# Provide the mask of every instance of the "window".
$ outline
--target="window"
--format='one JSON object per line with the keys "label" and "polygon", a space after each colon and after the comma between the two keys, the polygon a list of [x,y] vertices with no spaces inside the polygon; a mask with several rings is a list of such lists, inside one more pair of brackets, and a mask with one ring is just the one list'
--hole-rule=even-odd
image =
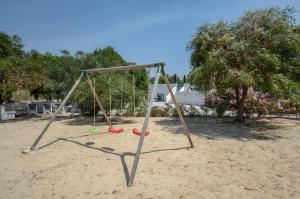
{"label": "window", "polygon": [[165,102],[165,95],[162,93],[157,93],[157,96],[155,101],[158,102]]}

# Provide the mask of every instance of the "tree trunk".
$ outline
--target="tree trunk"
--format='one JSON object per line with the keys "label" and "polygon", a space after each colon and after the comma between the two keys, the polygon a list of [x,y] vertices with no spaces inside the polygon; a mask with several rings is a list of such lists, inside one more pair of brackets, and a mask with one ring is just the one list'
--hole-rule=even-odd
{"label": "tree trunk", "polygon": [[235,119],[235,121],[242,123],[244,120],[244,104],[241,103],[238,108],[237,115]]}
{"label": "tree trunk", "polygon": [[235,119],[235,121],[240,122],[240,123],[244,122],[244,108],[245,100],[247,96],[248,92],[248,87],[243,87],[242,90],[242,94],[241,98],[239,95],[240,93],[240,89],[236,89],[235,91],[236,95],[236,103],[237,111],[237,115]]}
{"label": "tree trunk", "polygon": [[11,91],[8,95],[7,100],[7,102],[11,102],[12,94],[12,93]]}

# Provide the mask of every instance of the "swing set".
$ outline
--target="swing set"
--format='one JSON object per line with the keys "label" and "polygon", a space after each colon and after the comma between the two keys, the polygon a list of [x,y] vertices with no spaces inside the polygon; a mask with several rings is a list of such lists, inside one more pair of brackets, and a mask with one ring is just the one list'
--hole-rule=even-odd
{"label": "swing set", "polygon": [[[112,126],[112,97],[111,84],[111,80],[110,75],[108,80],[109,90],[109,120],[110,124],[108,128],[108,132],[111,133],[124,133],[124,129],[122,128],[116,128]],[[99,129],[95,127],[96,125],[96,102],[95,97],[92,98],[94,99],[93,106],[94,104],[93,111],[94,109],[93,119],[94,123],[93,124],[93,128],[90,130],[92,134],[96,134],[99,133]],[[120,122],[122,125],[123,121],[123,80],[122,78],[120,87],[121,97],[120,102],[121,106],[120,111]],[[132,98],[133,106],[132,104],[133,110],[133,116],[135,116],[135,83],[134,74],[132,74],[132,82],[133,100]],[[137,128],[133,128],[131,132],[135,135],[141,136],[141,131]],[[96,85],[95,78],[94,79],[94,92],[96,93],[95,89]],[[145,136],[147,136],[151,133],[148,131],[147,131],[145,132]]]}
{"label": "swing set", "polygon": [[[113,133],[123,133],[125,129],[121,128],[113,128],[111,120],[111,90],[109,87],[110,99],[110,117],[108,117],[104,109],[99,97],[96,92],[95,87],[90,79],[89,74],[96,73],[107,73],[131,71],[135,70],[148,69],[148,72],[152,67],[157,69],[153,87],[151,93],[148,98],[148,103],[147,110],[143,124],[142,129],[134,128],[132,129],[132,133],[136,135],[140,136],[131,172],[128,183],[129,187],[133,185],[134,180],[140,157],[145,136],[151,134],[147,130],[151,112],[155,95],[156,95],[157,87],[160,75],[162,76],[166,84],[171,97],[183,128],[183,132],[186,136],[192,149],[194,146],[187,127],[182,114],[177,103],[165,71],[165,63],[156,63],[152,64],[137,65],[121,66],[105,68],[99,68],[83,70],[80,76],[75,83],[67,95],[53,115],[37,138],[34,142],[29,150],[23,150],[24,155],[32,151],[37,150],[37,145],[44,135],[58,114],[62,109],[65,105],[70,97],[77,87],[82,79],[86,80],[89,87],[93,94],[94,98],[94,130],[90,130],[94,133],[97,133],[98,129],[95,128],[95,111],[96,101],[108,125],[108,132]],[[121,118],[122,116],[122,99],[121,101]],[[134,82],[134,76],[133,78],[133,84]],[[109,84],[111,83],[109,79]],[[133,106],[133,111],[135,109]],[[94,84],[95,86],[95,79]],[[133,88],[134,91],[134,85]]]}

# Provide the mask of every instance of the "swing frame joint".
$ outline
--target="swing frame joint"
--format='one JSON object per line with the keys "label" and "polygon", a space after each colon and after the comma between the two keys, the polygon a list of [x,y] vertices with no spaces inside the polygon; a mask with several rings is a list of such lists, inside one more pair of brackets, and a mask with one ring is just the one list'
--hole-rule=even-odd
{"label": "swing frame joint", "polygon": [[83,80],[87,79],[88,77],[87,71],[83,71],[85,70],[81,71],[81,76]]}
{"label": "swing frame joint", "polygon": [[163,66],[167,65],[163,62],[159,62],[161,63],[155,63],[154,66],[155,67],[159,68],[160,65],[162,69],[163,68],[165,67]]}

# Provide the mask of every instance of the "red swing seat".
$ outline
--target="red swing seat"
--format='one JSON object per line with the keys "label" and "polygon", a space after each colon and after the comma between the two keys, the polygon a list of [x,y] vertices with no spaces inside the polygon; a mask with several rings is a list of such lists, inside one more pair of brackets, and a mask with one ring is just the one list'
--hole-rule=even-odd
{"label": "red swing seat", "polygon": [[[133,128],[132,131],[132,133],[136,135],[141,136],[142,132],[138,129],[137,128]],[[145,132],[145,136],[147,136],[151,133],[148,131],[147,131]]]}
{"label": "red swing seat", "polygon": [[125,129],[121,128],[118,129],[111,126],[108,127],[108,132],[113,133],[122,133],[125,131],[123,130]]}

